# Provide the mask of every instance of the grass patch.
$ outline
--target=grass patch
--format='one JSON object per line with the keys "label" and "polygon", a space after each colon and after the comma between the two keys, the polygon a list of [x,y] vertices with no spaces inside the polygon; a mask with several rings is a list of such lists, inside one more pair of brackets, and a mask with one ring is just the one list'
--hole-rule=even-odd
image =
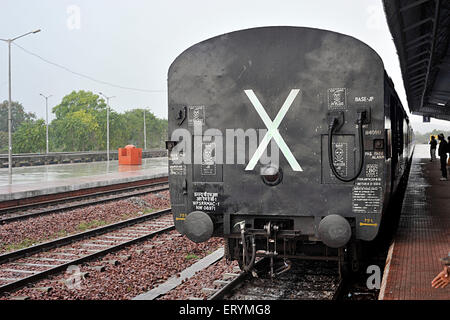
{"label": "grass patch", "polygon": [[61,230],[51,236],[51,239],[58,238],[60,238],[68,236],[69,233],[65,230]]}
{"label": "grass patch", "polygon": [[39,243],[39,240],[36,240],[27,238],[25,239],[19,243],[15,243],[6,245],[3,245],[6,251],[14,251],[26,248],[31,246],[37,243]]}
{"label": "grass patch", "polygon": [[134,217],[136,215],[130,214],[123,214],[122,216],[121,214],[121,219],[123,220],[127,220]]}
{"label": "grass patch", "polygon": [[83,222],[78,225],[77,225],[76,229],[81,232],[91,229],[103,226],[108,224],[108,222],[103,220],[94,220],[87,222]]}
{"label": "grass patch", "polygon": [[130,219],[135,217],[138,216],[143,215],[154,212],[156,210],[152,208],[147,208],[143,210],[135,213],[130,213],[122,214],[121,217],[124,220]]}
{"label": "grass patch", "polygon": [[[51,235],[48,239],[53,239],[65,237],[78,232],[83,232],[87,230],[107,225],[112,222],[110,222],[103,220],[94,220],[90,221],[85,221],[78,224],[75,232],[69,232],[65,230],[61,230]],[[42,242],[48,238],[40,239],[31,239],[27,238],[19,243],[5,244],[7,243],[0,243],[0,250],[6,252],[20,250]],[[135,213],[130,213],[121,215],[122,220],[127,220],[135,217],[139,215],[137,212]],[[156,211],[152,208],[147,208],[142,211],[144,215]],[[188,255],[185,259],[198,259],[198,257],[194,255]]]}
{"label": "grass patch", "polygon": [[199,259],[199,257],[197,255],[189,253],[189,254],[186,255],[185,259],[190,260],[195,259]]}

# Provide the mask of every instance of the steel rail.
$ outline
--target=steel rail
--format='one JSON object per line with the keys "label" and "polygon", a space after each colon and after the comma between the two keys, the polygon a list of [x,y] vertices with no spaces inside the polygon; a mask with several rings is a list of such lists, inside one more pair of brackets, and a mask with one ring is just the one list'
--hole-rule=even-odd
{"label": "steel rail", "polygon": [[[30,208],[40,206],[49,205],[60,202],[65,202],[67,201],[80,199],[89,197],[93,197],[102,195],[113,194],[119,192],[124,192],[128,190],[139,189],[143,188],[148,187],[156,186],[164,184],[168,184],[168,181],[158,181],[160,182],[155,182],[143,185],[138,185],[120,188],[108,190],[89,193],[80,195],[70,196],[62,198],[47,200],[17,205],[5,207],[0,207],[0,215],[8,211],[12,210],[16,210]],[[150,180],[155,180],[154,178]]]}
{"label": "steel rail", "polygon": [[0,293],[2,293],[18,289],[23,287],[28,284],[35,282],[48,276],[52,274],[58,273],[66,269],[72,265],[77,265],[93,259],[97,258],[131,245],[145,240],[155,236],[159,234],[164,233],[170,231],[174,229],[174,225],[167,227],[151,232],[147,234],[105,249],[73,260],[43,271],[34,274],[29,276],[7,284],[0,286]]}
{"label": "steel rail", "polygon": [[339,300],[341,298],[343,290],[344,290],[345,282],[345,278],[340,278],[338,285],[333,295],[332,300]]}
{"label": "steel rail", "polygon": [[171,207],[141,216],[114,223],[71,235],[42,243],[37,244],[33,246],[0,255],[0,264],[13,261],[33,254],[72,243],[78,241],[95,236],[107,233],[108,232],[126,227],[142,222],[156,218],[164,214],[171,212]]}
{"label": "steel rail", "polygon": [[[234,290],[245,281],[251,278],[252,276],[250,272],[241,272],[237,277],[232,280],[227,284],[219,289],[212,295],[208,297],[208,300],[226,300],[228,295],[232,295]],[[345,278],[340,278],[338,284],[335,289],[331,298],[331,300],[337,300],[341,297],[343,290],[345,286]],[[265,264],[269,262],[268,258],[264,258],[255,263],[255,267],[259,268]]]}
{"label": "steel rail", "polygon": [[[252,276],[250,272],[241,272],[238,276],[229,282],[229,283],[222,287],[220,289],[207,299],[208,300],[224,300],[226,295],[230,293],[242,283],[250,277]],[[264,259],[261,259],[255,263],[254,268],[260,267],[263,264],[268,262],[268,259],[262,258]]]}
{"label": "steel rail", "polygon": [[[26,213],[15,216],[0,218],[0,224],[3,224],[36,216],[39,216],[49,214],[60,211],[64,211],[96,204],[108,202],[141,195],[169,190],[168,186],[149,190],[136,191],[134,194],[121,194],[108,198],[94,199],[88,200],[82,203],[69,203],[65,205],[57,207],[44,208],[36,212]],[[61,199],[51,201],[47,202],[49,206],[53,201],[54,205],[61,204],[70,200],[73,201],[80,201],[84,198],[98,197],[116,193],[126,190],[138,189],[149,188],[155,186],[168,184],[166,182],[159,182],[157,183],[141,186],[130,187],[122,189],[111,190],[104,192],[99,192],[92,194],[77,196]],[[29,205],[21,205],[25,207],[30,205],[30,208],[37,207],[37,204],[31,204]],[[10,214],[8,213],[3,213],[3,215]],[[15,207],[13,211],[16,211]]]}

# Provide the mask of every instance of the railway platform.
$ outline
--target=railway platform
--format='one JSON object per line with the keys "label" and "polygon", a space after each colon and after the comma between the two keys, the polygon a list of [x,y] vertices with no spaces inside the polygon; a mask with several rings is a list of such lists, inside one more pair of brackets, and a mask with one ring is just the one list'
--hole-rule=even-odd
{"label": "railway platform", "polygon": [[117,160],[108,162],[80,163],[13,168],[13,184],[8,186],[8,169],[0,169],[0,202],[30,198],[80,190],[107,186],[145,180],[167,177],[168,172],[167,163],[167,157],[161,157],[159,158],[153,158],[143,159],[142,165],[123,165],[119,166]]}
{"label": "railway platform", "polygon": [[450,300],[450,287],[436,289],[431,286],[431,281],[444,268],[440,259],[444,257],[450,252],[450,181],[440,181],[441,174],[439,160],[430,162],[428,147],[419,145],[416,149],[412,164],[397,231],[389,250],[378,300]]}

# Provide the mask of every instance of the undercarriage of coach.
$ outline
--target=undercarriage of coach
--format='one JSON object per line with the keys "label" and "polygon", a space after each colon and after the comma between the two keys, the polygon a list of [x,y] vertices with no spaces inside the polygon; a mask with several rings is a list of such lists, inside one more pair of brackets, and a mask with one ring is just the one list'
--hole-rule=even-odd
{"label": "undercarriage of coach", "polygon": [[355,225],[354,219],[348,220],[338,215],[329,215],[320,221],[318,228],[314,228],[314,217],[309,218],[310,223],[303,226],[304,230],[294,229],[294,219],[258,219],[244,220],[233,222],[230,234],[225,236],[226,244],[226,258],[230,260],[237,260],[242,271],[252,271],[254,265],[257,258],[267,258],[270,262],[270,276],[274,277],[289,270],[293,259],[334,261],[338,263],[340,275],[349,268],[356,272],[359,260],[356,240],[352,236]]}

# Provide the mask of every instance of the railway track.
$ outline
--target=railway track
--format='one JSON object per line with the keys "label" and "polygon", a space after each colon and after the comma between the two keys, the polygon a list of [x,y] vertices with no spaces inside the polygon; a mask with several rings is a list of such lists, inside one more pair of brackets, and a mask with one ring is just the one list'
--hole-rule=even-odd
{"label": "railway track", "polygon": [[132,197],[137,196],[169,190],[169,188],[166,181],[162,181],[160,182],[153,182],[143,185],[125,187],[112,190],[98,191],[93,193],[66,197],[61,199],[56,199],[16,205],[5,208],[0,208],[0,224],[3,224],[15,221],[29,218],[78,208]]}
{"label": "railway track", "polygon": [[339,298],[344,282],[339,276],[337,267],[333,267],[325,261],[295,261],[289,270],[271,279],[268,274],[267,270],[268,260],[262,259],[255,264],[256,278],[254,273],[242,272],[231,279],[229,275],[220,282],[224,285],[211,295],[207,300],[336,300]]}
{"label": "railway track", "polygon": [[0,293],[6,292],[17,289],[48,276],[65,270],[70,266],[79,264],[97,258],[135,243],[145,240],[154,236],[174,229],[173,221],[170,208],[159,211],[80,233],[40,244],[20,250],[0,255]]}

